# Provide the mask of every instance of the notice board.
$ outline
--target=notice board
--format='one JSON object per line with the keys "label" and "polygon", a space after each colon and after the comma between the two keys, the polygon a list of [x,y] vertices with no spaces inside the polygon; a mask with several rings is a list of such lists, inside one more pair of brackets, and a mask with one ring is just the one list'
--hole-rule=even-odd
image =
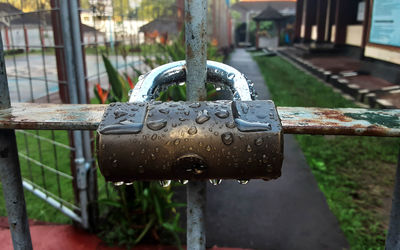
{"label": "notice board", "polygon": [[370,34],[369,39],[370,44],[371,43],[400,47],[400,0],[374,0],[373,3]]}

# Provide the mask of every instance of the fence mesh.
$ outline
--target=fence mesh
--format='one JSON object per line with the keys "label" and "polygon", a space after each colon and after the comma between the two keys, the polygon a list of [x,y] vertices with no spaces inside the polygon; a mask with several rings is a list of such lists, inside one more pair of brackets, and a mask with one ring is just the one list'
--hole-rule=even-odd
{"label": "fence mesh", "polygon": [[[156,1],[134,0],[81,0],[79,6],[80,27],[88,102],[98,103],[94,89],[110,90],[107,72],[103,60],[103,54],[120,74],[131,79],[133,84],[139,73],[145,72],[158,65],[161,57],[165,60],[173,59],[164,53],[163,47],[179,37],[184,25],[184,0],[160,0]],[[11,98],[13,102],[52,103],[69,103],[69,97],[75,93],[68,93],[68,82],[60,17],[60,0],[0,0],[0,30],[6,56],[5,61]],[[68,217],[59,215],[59,210],[71,218],[77,220],[81,211],[77,189],[74,156],[75,149],[70,131],[31,131],[25,130],[16,132],[22,174],[25,189],[43,194],[40,200],[30,192],[26,192],[29,217],[45,221],[68,222]],[[220,49],[230,48],[231,40],[231,28],[227,0],[211,0],[209,4],[209,22],[208,27],[209,41]],[[87,196],[97,199],[97,192],[100,199],[108,198],[114,191],[97,172],[97,182],[89,183]],[[0,213],[5,215],[4,205],[0,205]],[[48,204],[56,206],[57,210]],[[94,143],[92,138],[92,149]]]}

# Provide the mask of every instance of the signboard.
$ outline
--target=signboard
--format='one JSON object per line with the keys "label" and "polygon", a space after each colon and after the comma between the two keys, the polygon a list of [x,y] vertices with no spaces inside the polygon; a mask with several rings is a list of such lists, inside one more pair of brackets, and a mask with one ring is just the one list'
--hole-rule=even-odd
{"label": "signboard", "polygon": [[370,34],[369,41],[372,43],[400,47],[400,0],[374,0],[373,3],[372,16]]}

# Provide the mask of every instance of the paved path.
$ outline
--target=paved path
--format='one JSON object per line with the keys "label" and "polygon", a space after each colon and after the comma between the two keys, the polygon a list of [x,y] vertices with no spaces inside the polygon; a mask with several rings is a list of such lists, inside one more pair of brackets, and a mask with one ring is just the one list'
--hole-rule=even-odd
{"label": "paved path", "polygon": [[[268,182],[251,180],[247,185],[240,185],[235,181],[223,181],[221,185],[215,187],[208,185],[207,228],[207,245],[211,246],[216,245],[224,247],[236,247],[268,250],[277,249],[299,250],[328,249],[340,249],[347,248],[348,244],[339,228],[336,217],[330,211],[326,203],[325,198],[319,189],[315,180],[296,141],[292,135],[286,135],[285,140],[285,158],[282,171],[282,177],[277,180]],[[230,65],[247,75],[249,79],[254,81],[260,99],[267,99],[269,95],[267,87],[256,63],[244,50],[237,49],[231,56]],[[178,192],[178,196],[182,196],[182,192]]]}

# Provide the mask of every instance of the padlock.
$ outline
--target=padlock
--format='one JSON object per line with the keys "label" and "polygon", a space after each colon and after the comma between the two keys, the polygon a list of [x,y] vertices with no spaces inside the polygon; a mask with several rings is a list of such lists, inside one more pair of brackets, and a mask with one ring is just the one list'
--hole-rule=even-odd
{"label": "padlock", "polygon": [[171,81],[177,84],[185,80],[184,65],[179,62],[159,67],[141,78],[131,95],[130,101],[139,100],[139,102],[121,103],[112,103],[106,110],[97,132],[98,139],[97,152],[100,169],[106,180],[118,183],[129,183],[136,180],[172,180],[235,179],[244,180],[260,178],[266,180],[274,179],[280,177],[283,158],[283,136],[281,123],[275,106],[272,101],[253,100],[255,95],[247,79],[241,73],[234,71],[235,77],[227,76],[234,70],[228,66],[211,67],[208,61],[208,81],[218,84],[222,82],[232,91],[233,100],[223,100],[208,102],[166,102],[154,101],[149,96],[154,97],[163,85],[169,85]]}

